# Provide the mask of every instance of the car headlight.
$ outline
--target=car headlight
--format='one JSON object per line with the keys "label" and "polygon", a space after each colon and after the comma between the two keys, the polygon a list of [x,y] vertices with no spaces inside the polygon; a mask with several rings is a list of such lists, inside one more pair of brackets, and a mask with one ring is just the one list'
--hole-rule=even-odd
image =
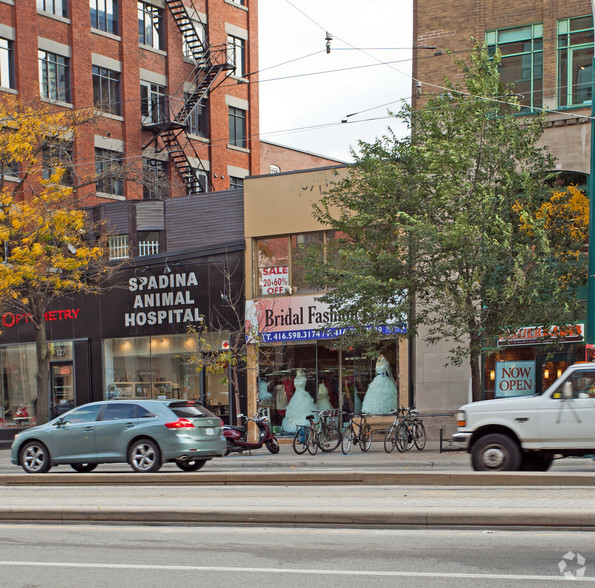
{"label": "car headlight", "polygon": [[457,427],[465,427],[466,425],[466,415],[465,411],[459,411],[457,414]]}

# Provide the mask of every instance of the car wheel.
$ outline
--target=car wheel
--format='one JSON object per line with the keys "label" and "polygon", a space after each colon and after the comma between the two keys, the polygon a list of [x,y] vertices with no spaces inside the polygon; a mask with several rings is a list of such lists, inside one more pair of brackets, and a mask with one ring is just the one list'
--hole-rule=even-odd
{"label": "car wheel", "polygon": [[178,468],[184,471],[190,472],[191,471],[197,471],[201,469],[205,464],[207,460],[196,460],[192,461],[184,460],[176,460],[176,464]]}
{"label": "car wheel", "polygon": [[130,447],[128,454],[128,461],[133,470],[137,472],[146,473],[156,472],[161,468],[162,462],[159,448],[155,442],[149,439],[142,439],[134,442]]}
{"label": "car wheel", "polygon": [[473,446],[471,453],[472,468],[476,471],[516,471],[520,469],[521,465],[521,452],[518,444],[509,437],[503,434],[488,434],[477,441]]}
{"label": "car wheel", "polygon": [[87,473],[92,471],[96,469],[98,465],[98,464],[89,463],[85,464],[82,464],[78,463],[76,464],[70,464],[71,468],[77,472],[82,473]]}
{"label": "car wheel", "polygon": [[43,444],[37,441],[32,441],[25,444],[20,451],[20,463],[24,471],[28,473],[44,473],[50,470],[51,466],[49,452]]}

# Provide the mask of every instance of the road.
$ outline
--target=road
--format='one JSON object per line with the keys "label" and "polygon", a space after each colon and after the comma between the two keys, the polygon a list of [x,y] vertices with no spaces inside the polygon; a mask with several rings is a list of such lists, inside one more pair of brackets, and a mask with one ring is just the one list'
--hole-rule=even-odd
{"label": "road", "polygon": [[64,588],[86,586],[97,588],[185,586],[190,585],[216,587],[243,586],[302,588],[306,585],[326,588],[358,586],[392,587],[404,582],[409,587],[444,587],[558,586],[567,580],[560,570],[561,561],[565,572],[595,585],[595,536],[589,533],[571,532],[543,532],[326,529],[175,527],[136,527],[0,525],[0,586],[10,588],[41,586],[45,588]]}

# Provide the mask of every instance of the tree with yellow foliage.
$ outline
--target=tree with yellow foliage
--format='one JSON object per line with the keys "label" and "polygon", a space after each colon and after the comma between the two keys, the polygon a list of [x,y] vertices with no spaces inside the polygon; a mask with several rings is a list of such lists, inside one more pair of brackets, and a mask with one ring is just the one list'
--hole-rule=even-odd
{"label": "tree with yellow foliage", "polygon": [[94,113],[44,110],[21,105],[13,96],[4,96],[0,101],[0,164],[4,170],[18,168],[18,182],[3,180],[0,186],[0,238],[4,245],[4,254],[0,268],[0,306],[25,315],[34,327],[37,358],[37,423],[46,422],[50,414],[49,399],[50,357],[46,332],[45,314],[56,299],[77,293],[98,293],[113,269],[106,261],[101,246],[92,246],[86,240],[87,214],[77,207],[76,189],[65,184],[66,169],[57,162],[47,160],[48,146],[72,141],[83,124],[91,121]]}

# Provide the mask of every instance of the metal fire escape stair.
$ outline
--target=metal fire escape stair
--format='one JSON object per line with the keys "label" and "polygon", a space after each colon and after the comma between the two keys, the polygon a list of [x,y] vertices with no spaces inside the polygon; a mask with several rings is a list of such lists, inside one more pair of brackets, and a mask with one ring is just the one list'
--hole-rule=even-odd
{"label": "metal fire escape stair", "polygon": [[[167,110],[167,120],[148,127],[156,133],[155,139],[161,139],[176,169],[183,179],[188,194],[204,191],[208,188],[202,185],[190,161],[191,157],[198,162],[199,171],[203,173],[211,187],[210,175],[202,163],[192,143],[187,136],[188,119],[194,108],[206,99],[209,93],[219,84],[214,84],[222,72],[227,72],[226,76],[220,79],[220,84],[235,68],[227,62],[227,46],[210,46],[202,42],[189,15],[186,4],[181,0],[166,0],[167,5],[179,29],[196,65],[191,74],[176,93],[182,97],[178,100],[170,100]],[[191,5],[197,15],[198,14],[191,0],[186,0],[187,4]],[[182,104],[175,112],[171,104]],[[184,92],[184,86],[193,88],[191,92]]]}

